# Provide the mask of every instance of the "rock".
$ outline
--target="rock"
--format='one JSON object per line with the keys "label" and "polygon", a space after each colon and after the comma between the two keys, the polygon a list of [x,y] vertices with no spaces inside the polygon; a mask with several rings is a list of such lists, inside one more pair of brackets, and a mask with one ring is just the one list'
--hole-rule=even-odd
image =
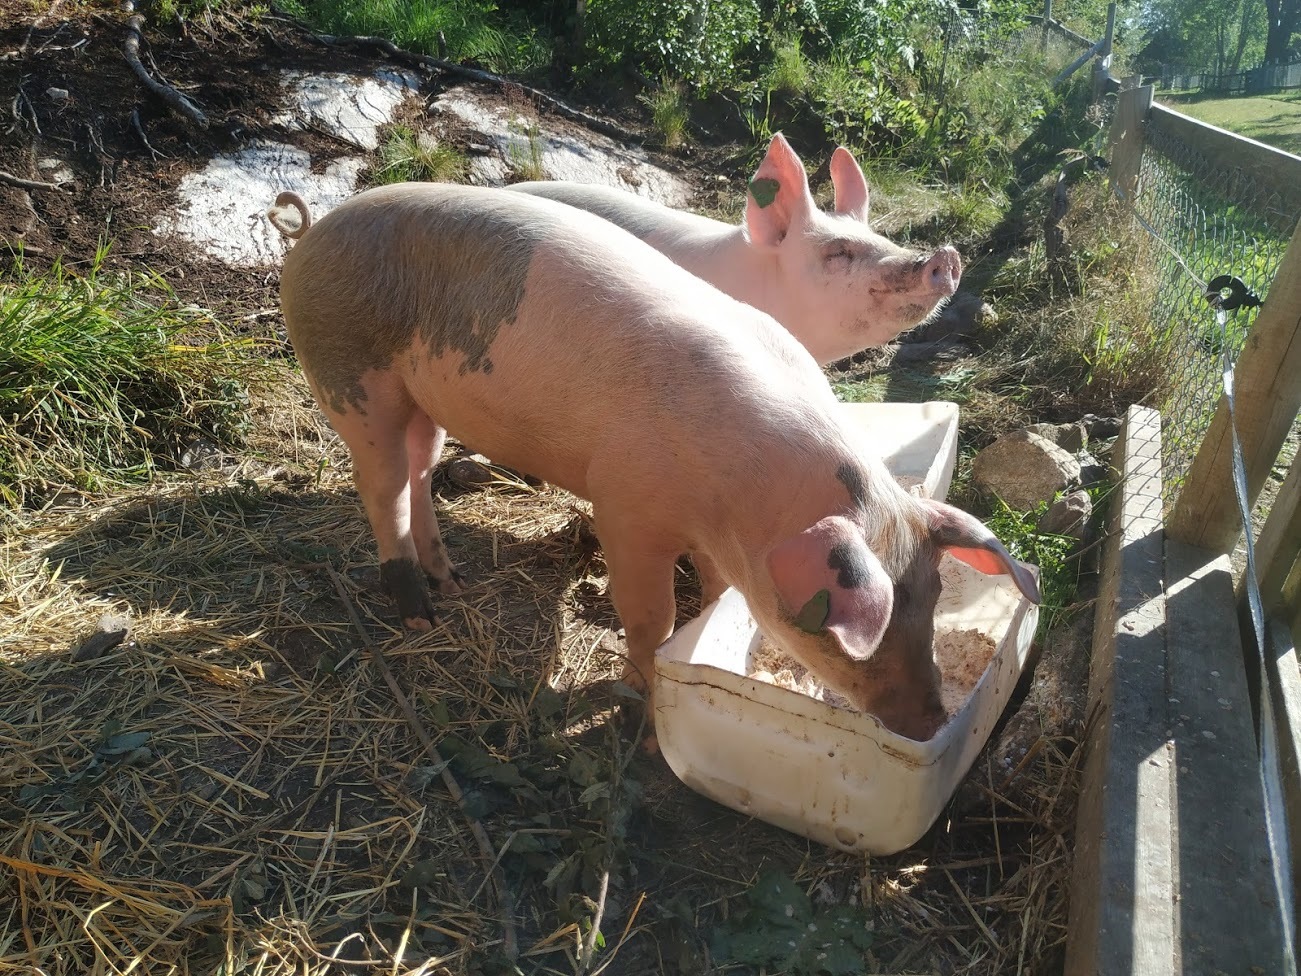
{"label": "rock", "polygon": [[954,294],[931,321],[909,333],[907,339],[911,342],[934,342],[945,339],[975,336],[983,330],[992,327],[997,321],[997,316],[993,308],[978,295],[960,290]]}
{"label": "rock", "polygon": [[184,450],[179,461],[183,467],[196,472],[215,469],[220,467],[223,461],[223,452],[218,444],[206,436],[200,436],[191,441]]}
{"label": "rock", "polygon": [[1005,435],[980,452],[973,460],[972,474],[976,486],[983,491],[998,497],[1014,510],[1031,511],[1041,502],[1051,503],[1058,493],[1077,481],[1080,473],[1080,463],[1069,453],[1042,436],[1022,430]]}
{"label": "rock", "polygon": [[1121,418],[1113,417],[1100,417],[1094,414],[1087,414],[1079,420],[1087,432],[1088,438],[1096,440],[1112,438],[1119,434],[1122,424]]}
{"label": "rock", "polygon": [[1059,424],[1041,423],[1029,426],[1025,429],[1049,440],[1068,452],[1074,454],[1084,449],[1087,437],[1085,427],[1080,423],[1069,423]]}
{"label": "rock", "polygon": [[105,613],[97,622],[95,631],[79,646],[73,651],[72,660],[78,664],[98,659],[124,641],[129,634],[131,625],[129,617]]}
{"label": "rock", "polygon": [[1110,470],[1108,466],[1102,463],[1092,454],[1086,451],[1077,452],[1076,458],[1080,465],[1079,483],[1081,487],[1088,487],[1106,482],[1110,479]]}
{"label": "rock", "polygon": [[972,349],[961,341],[951,339],[932,342],[910,342],[898,346],[891,359],[893,365],[910,365],[926,363],[935,364],[950,363],[971,356]]}
{"label": "rock", "polygon": [[1090,527],[1089,523],[1093,510],[1092,500],[1087,491],[1081,489],[1072,492],[1057,500],[1039,520],[1037,526],[1040,532],[1057,535],[1070,536],[1081,542],[1085,542]]}
{"label": "rock", "polygon": [[430,114],[453,122],[458,130],[469,129],[474,143],[493,146],[493,156],[475,152],[471,160],[471,180],[480,185],[500,185],[511,181],[520,161],[536,166],[551,179],[616,187],[671,207],[685,207],[694,194],[691,186],[676,174],[655,164],[643,150],[622,145],[602,135],[587,132],[578,140],[547,116],[526,119],[488,100],[465,86],[441,94],[429,107]]}
{"label": "rock", "polygon": [[60,103],[68,101],[70,94],[67,89],[58,87],[51,87],[47,89],[46,95],[53,101]]}
{"label": "rock", "polygon": [[446,466],[446,476],[453,483],[466,488],[475,488],[493,484],[520,487],[521,483],[536,487],[544,483],[537,479],[493,464],[486,458],[481,455],[474,454],[456,459]]}
{"label": "rock", "polygon": [[481,487],[497,481],[498,477],[487,460],[478,454],[453,460],[446,468],[446,475],[448,479],[459,486],[468,488]]}

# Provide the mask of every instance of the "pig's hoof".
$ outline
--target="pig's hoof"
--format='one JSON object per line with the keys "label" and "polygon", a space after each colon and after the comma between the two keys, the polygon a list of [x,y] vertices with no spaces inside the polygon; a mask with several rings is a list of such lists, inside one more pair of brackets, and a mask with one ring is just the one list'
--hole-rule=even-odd
{"label": "pig's hoof", "polygon": [[382,563],[380,569],[381,583],[396,604],[404,625],[409,629],[421,632],[432,630],[435,613],[423,572],[415,560],[407,559],[393,559]]}
{"label": "pig's hoof", "polygon": [[468,585],[464,576],[455,569],[451,569],[449,578],[439,579],[435,577],[431,577],[437,588],[439,593],[446,596],[459,596]]}

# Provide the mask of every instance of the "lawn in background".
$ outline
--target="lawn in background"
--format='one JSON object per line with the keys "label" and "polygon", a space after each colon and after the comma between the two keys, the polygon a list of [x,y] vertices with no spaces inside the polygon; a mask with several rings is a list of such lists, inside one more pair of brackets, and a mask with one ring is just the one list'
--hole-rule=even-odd
{"label": "lawn in background", "polygon": [[1277,147],[1301,156],[1301,88],[1264,95],[1208,98],[1196,95],[1161,95],[1160,100],[1181,112],[1200,120]]}

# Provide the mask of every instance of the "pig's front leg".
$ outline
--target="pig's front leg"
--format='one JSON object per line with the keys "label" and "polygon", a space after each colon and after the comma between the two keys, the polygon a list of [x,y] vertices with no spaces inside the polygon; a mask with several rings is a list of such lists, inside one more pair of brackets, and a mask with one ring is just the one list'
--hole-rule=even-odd
{"label": "pig's front leg", "polygon": [[[677,553],[647,550],[628,539],[601,532],[601,523],[598,516],[597,528],[609,571],[609,592],[625,632],[629,657],[623,680],[632,687],[646,693],[646,721],[648,729],[654,729],[653,679],[655,650],[672,634],[675,620],[674,572]],[[653,738],[644,743],[649,750],[655,749]]]}
{"label": "pig's front leg", "polygon": [[701,599],[701,606],[702,610],[720,597],[727,587],[727,582],[721,577],[715,564],[711,558],[703,553],[691,553],[691,560],[696,569],[700,581],[702,594]]}

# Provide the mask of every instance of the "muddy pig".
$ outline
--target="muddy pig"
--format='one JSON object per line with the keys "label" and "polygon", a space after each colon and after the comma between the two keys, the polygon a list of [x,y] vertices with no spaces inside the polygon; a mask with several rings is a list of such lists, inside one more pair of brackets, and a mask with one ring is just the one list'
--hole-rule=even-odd
{"label": "muddy pig", "polygon": [[801,160],[780,133],[774,137],[748,188],[744,223],[735,226],[665,206],[611,187],[565,182],[524,182],[509,189],[554,199],[610,220],[657,248],[675,262],[733,297],[775,316],[824,366],[868,347],[885,345],[902,331],[925,321],[956,290],[962,270],[958,252],[949,245],[927,254],[897,246],[868,226],[869,191],[864,174],[850,151],[840,146],[829,163],[834,192],[834,213],[825,213],[815,205]]}
{"label": "muddy pig", "polygon": [[[589,499],[609,572],[609,592],[627,635],[630,683],[646,688],[655,650],[674,629],[674,561],[685,552],[696,558],[708,602],[730,584],[740,589],[763,630],[833,688],[901,734],[926,738],[942,720],[938,673],[931,656],[933,614],[940,588],[937,562],[943,549],[987,573],[1009,574],[1024,593],[1038,600],[1035,578],[979,521],[949,505],[910,497],[848,427],[817,363],[773,318],[723,294],[610,222],[555,202],[499,189],[411,182],[364,191],[312,224],[300,199],[283,193],[272,221],[301,236],[284,261],[280,295],[289,336],[318,403],[351,451],[355,483],[378,543],[381,578],[409,628],[428,629],[433,611],[426,577],[444,594],[458,593],[461,583],[442,543],[431,497],[431,476],[447,433],[486,456]],[[303,214],[297,229],[283,219],[289,206]]]}

